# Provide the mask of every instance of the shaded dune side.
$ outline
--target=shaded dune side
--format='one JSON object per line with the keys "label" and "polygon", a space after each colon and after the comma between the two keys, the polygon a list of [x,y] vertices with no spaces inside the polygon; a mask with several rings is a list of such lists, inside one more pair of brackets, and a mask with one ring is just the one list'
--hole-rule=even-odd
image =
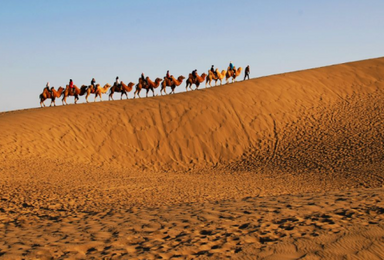
{"label": "shaded dune side", "polygon": [[[359,149],[361,158],[375,138],[379,139],[367,155],[369,163],[379,162],[383,158],[381,153],[375,153],[382,148],[382,104],[380,99],[383,95],[384,58],[374,59],[260,78],[212,88],[205,90],[153,98],[134,100],[84,104],[43,109],[34,109],[4,113],[0,114],[0,127],[2,134],[0,141],[0,160],[10,160],[47,158],[66,162],[103,164],[115,167],[136,167],[162,170],[173,169],[189,169],[218,165],[226,165],[238,169],[252,169],[276,164],[283,170],[287,168],[298,171],[304,163],[307,169],[330,169],[346,156],[354,154],[343,153],[344,149]],[[331,162],[321,163],[329,158],[319,156],[319,151],[332,151]],[[307,158],[297,163],[293,163],[299,155]],[[352,146],[343,146],[343,142],[352,142]],[[355,117],[363,112],[364,118]],[[320,146],[312,146],[313,142],[320,143]],[[305,157],[308,153],[316,160]],[[342,116],[347,111],[349,119]],[[317,135],[319,131],[325,133]]]}
{"label": "shaded dune side", "polygon": [[[382,163],[384,159],[384,104],[383,100],[384,96],[380,93],[365,93],[346,97],[345,100],[339,101],[329,105],[324,104],[310,111],[304,111],[299,119],[276,131],[275,136],[275,142],[271,142],[268,147],[261,149],[253,147],[248,150],[237,160],[228,167],[232,170],[250,170],[263,169],[269,171],[274,171],[302,173],[321,173],[331,174],[343,172],[355,173],[361,177],[362,172],[369,172],[377,177],[379,181],[384,181],[375,174],[383,171]],[[364,180],[370,183],[366,175]]]}

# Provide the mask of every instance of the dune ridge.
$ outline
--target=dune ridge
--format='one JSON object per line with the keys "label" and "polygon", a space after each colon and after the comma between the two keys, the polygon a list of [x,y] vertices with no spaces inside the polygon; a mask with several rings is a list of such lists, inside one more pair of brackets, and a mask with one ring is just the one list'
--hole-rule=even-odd
{"label": "dune ridge", "polygon": [[88,259],[92,258],[125,259],[221,259],[225,258],[254,259],[383,259],[384,215],[384,140],[384,58],[373,59],[259,78],[191,92],[151,98],[61,106],[0,113],[0,224],[0,259]]}
{"label": "dune ridge", "polygon": [[78,162],[86,162],[112,164],[123,167],[149,167],[153,169],[184,169],[229,163],[251,147],[256,147],[260,150],[268,149],[276,136],[288,124],[301,118],[302,112],[317,108],[321,104],[329,105],[344,100],[355,93],[364,94],[382,92],[383,58],[351,63],[255,79],[193,92],[146,99],[85,104],[73,106],[26,110],[0,114],[0,127],[4,134],[0,142],[1,150],[0,158],[8,160],[34,157],[37,153],[42,157],[54,159],[64,158]]}

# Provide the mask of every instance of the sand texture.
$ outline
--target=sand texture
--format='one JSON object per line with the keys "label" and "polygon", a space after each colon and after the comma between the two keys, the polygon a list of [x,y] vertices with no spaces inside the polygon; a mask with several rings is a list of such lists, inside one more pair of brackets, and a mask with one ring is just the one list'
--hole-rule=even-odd
{"label": "sand texture", "polygon": [[0,259],[224,259],[384,259],[384,253],[384,114],[384,58],[373,59],[265,77],[189,92],[158,97],[32,109],[0,113]]}

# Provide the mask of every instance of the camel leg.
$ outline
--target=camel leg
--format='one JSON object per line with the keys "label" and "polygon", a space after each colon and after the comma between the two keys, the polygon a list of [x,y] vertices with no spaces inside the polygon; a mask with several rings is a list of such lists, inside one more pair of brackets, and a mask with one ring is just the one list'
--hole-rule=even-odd
{"label": "camel leg", "polygon": [[146,97],[148,97],[149,88],[147,89],[146,90]]}

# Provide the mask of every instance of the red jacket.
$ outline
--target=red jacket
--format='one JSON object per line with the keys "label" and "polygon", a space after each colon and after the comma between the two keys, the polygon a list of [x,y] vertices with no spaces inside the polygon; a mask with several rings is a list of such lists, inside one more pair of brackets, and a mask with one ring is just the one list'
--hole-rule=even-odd
{"label": "red jacket", "polygon": [[73,88],[73,81],[69,83],[69,87],[72,88]]}

